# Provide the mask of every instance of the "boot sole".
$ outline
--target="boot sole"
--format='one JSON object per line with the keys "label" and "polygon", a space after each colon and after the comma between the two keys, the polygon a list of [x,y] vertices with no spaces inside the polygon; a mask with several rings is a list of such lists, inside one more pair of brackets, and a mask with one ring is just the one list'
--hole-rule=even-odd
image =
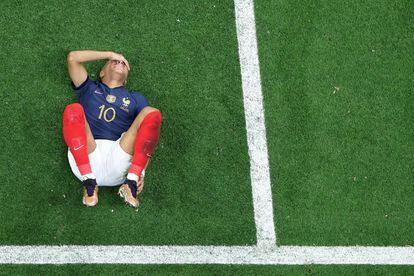
{"label": "boot sole", "polygon": [[97,205],[98,201],[96,201],[96,203],[92,205],[86,203],[85,199],[83,197],[82,202],[83,204],[88,207],[93,207]]}
{"label": "boot sole", "polygon": [[137,209],[139,204],[136,205],[138,206],[135,206],[128,201],[127,201],[126,197],[127,199],[127,192],[123,189],[121,188],[118,192],[117,194],[122,198],[123,198],[124,202],[128,204],[130,206],[136,209],[136,207]]}

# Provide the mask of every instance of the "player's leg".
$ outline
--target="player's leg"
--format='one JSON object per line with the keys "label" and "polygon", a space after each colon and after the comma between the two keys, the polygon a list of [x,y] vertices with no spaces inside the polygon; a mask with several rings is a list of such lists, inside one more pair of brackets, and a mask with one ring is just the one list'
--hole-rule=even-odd
{"label": "player's leg", "polygon": [[134,144],[137,133],[141,124],[144,119],[149,113],[159,111],[158,109],[151,107],[144,107],[135,119],[132,124],[128,130],[122,137],[120,141],[120,145],[123,150],[129,154],[132,155],[134,154]]}
{"label": "player's leg", "polygon": [[94,206],[98,200],[96,179],[92,171],[88,154],[94,151],[96,147],[96,144],[88,124],[85,118],[84,111],[81,105],[77,103],[67,105],[63,113],[63,135],[66,143],[75,160],[77,166],[80,173],[84,179],[83,182],[85,188],[83,202],[89,206]]}
{"label": "player's leg", "polygon": [[86,131],[87,143],[88,154],[89,154],[95,151],[96,147],[96,143],[91,130],[89,124],[85,118]]}
{"label": "player's leg", "polygon": [[150,107],[146,107],[138,115],[129,129],[123,136],[120,141],[120,145],[123,150],[133,156],[133,157],[127,178],[124,184],[120,188],[119,193],[125,200],[127,202],[134,207],[138,206],[137,196],[139,179],[143,171],[146,167],[153,151],[154,150],[159,138],[162,119],[161,113],[158,109]]}

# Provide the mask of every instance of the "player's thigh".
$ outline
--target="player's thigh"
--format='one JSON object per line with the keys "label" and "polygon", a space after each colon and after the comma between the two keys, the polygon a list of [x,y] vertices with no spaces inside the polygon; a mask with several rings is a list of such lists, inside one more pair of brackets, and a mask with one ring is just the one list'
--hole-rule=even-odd
{"label": "player's thigh", "polygon": [[132,159],[132,155],[127,154],[119,145],[120,139],[116,141],[108,141],[108,146],[109,151],[105,153],[106,159],[106,174],[105,178],[100,185],[107,186],[114,186],[119,185],[124,183],[126,176],[131,164]]}
{"label": "player's thigh", "polygon": [[158,110],[158,109],[151,107],[146,107],[141,110],[141,111],[137,116],[128,130],[122,137],[120,141],[120,145],[123,150],[127,153],[131,155],[133,155],[133,147],[136,135],[140,125],[145,117],[146,116],[150,113]]}
{"label": "player's thigh", "polygon": [[93,153],[96,148],[96,142],[94,138],[89,125],[86,119],[85,120],[86,124],[86,129],[87,143],[88,153]]}

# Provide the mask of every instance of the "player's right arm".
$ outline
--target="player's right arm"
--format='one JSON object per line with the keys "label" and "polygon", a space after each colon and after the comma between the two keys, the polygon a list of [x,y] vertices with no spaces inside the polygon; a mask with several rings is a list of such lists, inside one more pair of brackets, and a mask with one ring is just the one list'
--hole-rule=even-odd
{"label": "player's right arm", "polygon": [[116,60],[124,61],[129,70],[129,65],[127,60],[121,55],[113,52],[101,51],[84,50],[82,51],[72,51],[68,54],[67,59],[68,68],[69,74],[72,80],[75,87],[79,87],[87,78],[87,72],[85,68],[82,63],[89,61],[93,61],[105,59]]}

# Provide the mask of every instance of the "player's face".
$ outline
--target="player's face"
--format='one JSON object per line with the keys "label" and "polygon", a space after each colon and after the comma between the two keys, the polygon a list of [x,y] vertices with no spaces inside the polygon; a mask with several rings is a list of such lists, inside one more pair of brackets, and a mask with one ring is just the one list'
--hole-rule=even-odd
{"label": "player's face", "polygon": [[125,63],[121,61],[113,60],[109,60],[105,65],[102,71],[104,72],[104,74],[110,77],[116,74],[122,75],[124,80],[126,80],[128,75],[128,69]]}
{"label": "player's face", "polygon": [[119,73],[124,74],[124,73],[126,74],[128,73],[128,69],[124,61],[111,60],[109,65],[112,70]]}

